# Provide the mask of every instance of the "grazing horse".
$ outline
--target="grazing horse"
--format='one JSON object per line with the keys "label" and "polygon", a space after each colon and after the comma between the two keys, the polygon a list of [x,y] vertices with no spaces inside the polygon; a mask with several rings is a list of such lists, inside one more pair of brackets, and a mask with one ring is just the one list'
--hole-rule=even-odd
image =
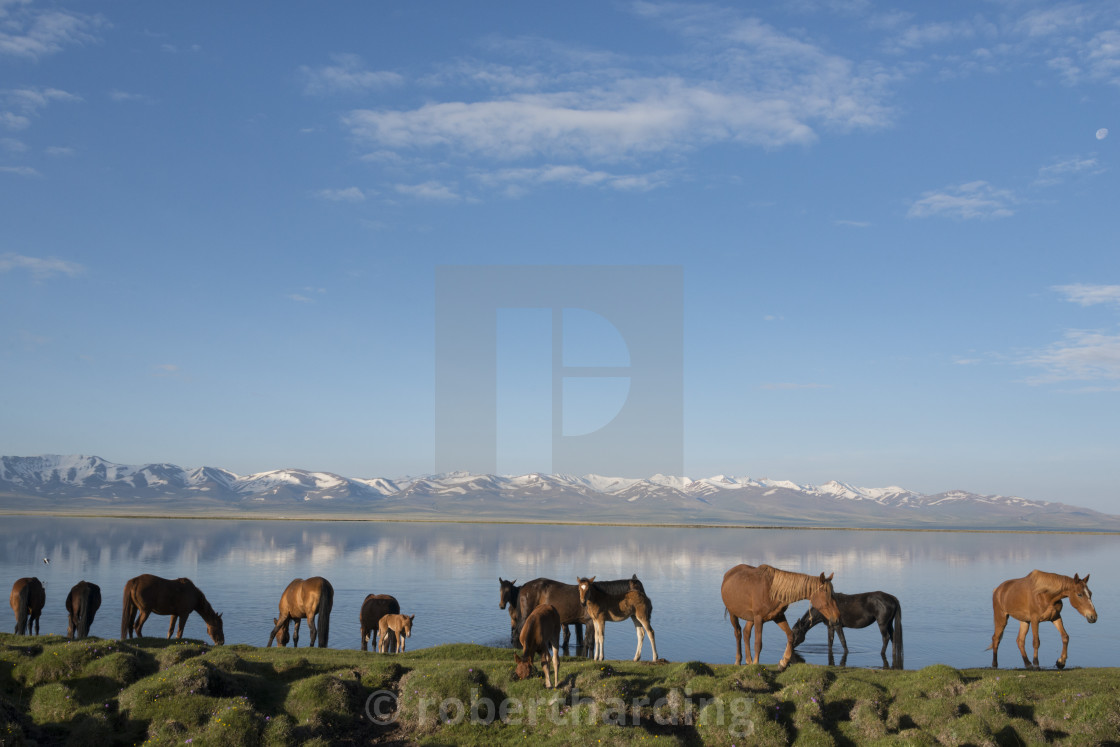
{"label": "grazing horse", "polygon": [[317,645],[321,648],[328,646],[330,612],[333,606],[333,588],[327,579],[317,576],[305,580],[297,578],[290,582],[283,593],[279,605],[279,617],[274,619],[274,625],[266,647],[271,647],[273,640],[281,646],[286,646],[289,640],[289,623],[295,621],[294,647],[298,647],[298,638],[302,619],[306,617],[310,634],[310,647]]}
{"label": "grazing horse", "polygon": [[[559,613],[553,605],[543,603],[533,610],[526,619],[521,629],[520,640],[522,651],[521,655],[515,654],[516,669],[514,675],[515,680],[527,679],[531,674],[533,657],[539,652],[546,688],[551,690],[553,681],[559,686],[558,674],[560,621]],[[551,658],[553,676],[550,682],[548,667]]]}
{"label": "grazing horse", "polygon": [[604,660],[605,621],[620,621],[631,619],[634,623],[637,639],[637,648],[633,661],[639,661],[642,650],[645,634],[648,634],[651,644],[653,662],[658,661],[654,632],[651,623],[652,603],[640,587],[640,582],[634,583],[627,581],[628,589],[625,593],[617,594],[608,593],[595,584],[595,577],[577,579],[580,600],[592,622],[595,634],[594,643],[595,652],[594,659]]}
{"label": "grazing horse", "polygon": [[[887,667],[885,653],[889,642],[893,641],[892,668],[901,669],[903,660],[903,636],[900,603],[896,597],[880,590],[852,595],[834,593],[833,598],[839,611],[839,623],[828,625],[828,653],[832,654],[834,635],[838,635],[846,657],[848,649],[842,628],[862,629],[874,622],[878,624],[882,639],[881,659]],[[797,647],[804,641],[807,633],[813,627],[827,620],[817,609],[811,607],[793,626],[793,646]]]}
{"label": "grazing horse", "polygon": [[224,644],[224,637],[222,615],[215,612],[202,592],[188,578],[167,579],[148,574],[143,574],[127,581],[124,588],[122,617],[121,638],[142,637],[142,629],[150,614],[171,615],[167,638],[170,639],[178,619],[178,638],[182,639],[188,615],[193,611],[198,612],[206,624],[207,632],[216,645]]}
{"label": "grazing horse", "polygon": [[787,647],[778,665],[784,670],[793,655],[793,635],[784,613],[792,602],[807,599],[831,624],[839,620],[839,612],[833,598],[832,573],[826,578],[822,572],[819,577],[806,574],[781,570],[764,564],[756,568],[741,563],[725,573],[721,588],[721,596],[732,623],[736,642],[735,664],[742,664],[742,633],[740,629],[740,618],[746,624],[748,654],[751,629],[755,626],[755,645],[751,663],[758,664],[761,651],[763,622],[773,620],[787,635]]}
{"label": "grazing horse", "polygon": [[[518,645],[520,628],[525,617],[540,604],[551,604],[556,607],[560,615],[563,632],[563,645],[566,649],[569,644],[569,635],[568,624],[574,624],[576,636],[577,648],[584,646],[582,625],[588,625],[590,621],[581,602],[578,586],[544,578],[538,578],[523,585],[518,593],[515,609],[511,609],[511,643]],[[613,594],[622,594],[629,590],[632,582],[643,588],[635,573],[630,579],[607,581],[596,581],[595,585],[603,592]]]}
{"label": "grazing horse", "polygon": [[367,643],[372,636],[374,649],[377,650],[377,637],[379,630],[379,622],[386,614],[400,614],[400,606],[398,602],[393,596],[384,594],[369,594],[364,600],[360,610],[361,642],[361,650],[367,651]]}
{"label": "grazing horse", "polygon": [[387,614],[380,619],[378,633],[378,651],[388,653],[392,644],[395,653],[405,652],[405,639],[410,637],[415,615]]}
{"label": "grazing horse", "polygon": [[35,635],[39,635],[39,620],[42,610],[45,605],[45,589],[40,580],[34,577],[25,577],[17,580],[13,585],[10,596],[10,605],[16,617],[15,634],[32,634],[32,627]]}
{"label": "grazing horse", "polygon": [[1032,570],[1026,577],[1004,581],[993,592],[993,607],[995,630],[990,648],[993,652],[992,668],[998,667],[998,647],[1010,615],[1021,622],[1017,642],[1026,668],[1031,668],[1024,645],[1028,627],[1033,629],[1033,668],[1039,668],[1038,653],[1040,642],[1038,626],[1041,621],[1052,621],[1060,634],[1063,648],[1056,665],[1060,670],[1066,663],[1069,638],[1060,616],[1063,598],[1068,598],[1073,607],[1091,623],[1097,622],[1097,612],[1091,600],[1092,594],[1087,585],[1089,574],[1080,579],[1076,573],[1073,577],[1036,570]]}
{"label": "grazing horse", "polygon": [[100,606],[102,600],[100,586],[84,580],[73,586],[66,598],[65,605],[68,615],[68,625],[67,636],[68,640],[79,639],[87,637],[96,613]]}

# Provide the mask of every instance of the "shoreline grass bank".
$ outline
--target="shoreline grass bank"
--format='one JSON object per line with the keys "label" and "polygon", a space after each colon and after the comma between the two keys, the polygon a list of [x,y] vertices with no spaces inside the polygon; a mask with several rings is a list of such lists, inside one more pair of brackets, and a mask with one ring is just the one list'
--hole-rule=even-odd
{"label": "shoreline grass bank", "polygon": [[1115,668],[1032,671],[976,669],[957,670],[940,664],[912,671],[835,668],[796,663],[783,672],[770,665],[711,665],[704,663],[595,662],[572,657],[560,661],[561,687],[546,691],[541,678],[513,681],[513,650],[468,644],[451,644],[394,655],[339,650],[259,648],[247,645],[212,647],[194,639],[174,642],[156,638],[68,642],[60,636],[26,637],[0,633],[0,744],[189,744],[193,745],[384,744],[557,744],[769,745],[940,744],[1108,744],[1120,737],[1120,674]]}

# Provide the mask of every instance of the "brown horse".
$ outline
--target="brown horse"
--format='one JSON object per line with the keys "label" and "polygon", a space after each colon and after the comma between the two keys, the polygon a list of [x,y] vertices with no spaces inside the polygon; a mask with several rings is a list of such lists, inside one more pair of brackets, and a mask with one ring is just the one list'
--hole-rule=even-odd
{"label": "brown horse", "polygon": [[[270,647],[275,640],[280,646],[286,646],[289,640],[289,623],[295,621],[294,647],[298,647],[298,638],[302,619],[307,619],[311,639],[310,646],[314,647],[317,641],[319,648],[328,646],[330,612],[333,606],[333,586],[324,578],[317,576],[305,580],[297,578],[290,582],[283,593],[279,605],[279,618],[274,618],[274,625],[266,647]],[[316,626],[316,615],[319,621]]]}
{"label": "brown horse", "polygon": [[594,658],[599,661],[604,659],[605,622],[631,619],[634,623],[637,639],[637,649],[633,660],[638,661],[641,655],[645,635],[648,634],[651,644],[653,662],[658,661],[654,632],[651,624],[652,604],[636,580],[628,581],[628,589],[625,593],[613,594],[605,592],[595,582],[595,577],[577,579],[580,600],[592,622],[594,629]]}
{"label": "brown horse", "polygon": [[1091,623],[1096,623],[1098,615],[1091,600],[1092,594],[1087,585],[1089,574],[1082,578],[1032,570],[1026,577],[1004,581],[993,591],[993,607],[995,630],[990,648],[993,652],[992,668],[998,667],[998,647],[1010,615],[1021,622],[1017,642],[1026,669],[1032,667],[1025,650],[1025,640],[1028,627],[1033,629],[1033,668],[1039,668],[1038,653],[1040,642],[1038,626],[1041,621],[1052,621],[1060,634],[1063,648],[1056,665],[1060,670],[1066,663],[1069,638],[1060,616],[1063,598],[1068,598],[1073,607]]}
{"label": "brown horse", "polygon": [[[558,674],[560,621],[559,614],[554,606],[543,603],[533,610],[526,619],[522,627],[520,638],[523,653],[515,655],[516,666],[514,680],[528,679],[532,672],[532,663],[534,655],[539,653],[546,686],[550,690],[553,681],[559,686]],[[548,666],[551,659],[553,674],[550,682]]]}
{"label": "brown horse", "polygon": [[84,580],[73,586],[66,598],[65,605],[68,615],[68,627],[67,636],[68,640],[72,640],[76,637],[80,639],[87,637],[97,611],[102,601],[100,587]]}
{"label": "brown horse", "polygon": [[741,563],[725,573],[721,588],[721,596],[732,623],[736,641],[735,664],[742,664],[742,633],[740,629],[740,618],[746,624],[748,654],[751,629],[755,626],[755,645],[751,663],[758,664],[762,646],[762,627],[764,622],[773,620],[787,635],[787,646],[778,666],[785,669],[793,655],[793,634],[784,614],[788,606],[795,601],[806,599],[832,624],[839,622],[839,611],[833,598],[832,573],[827,578],[822,572],[818,577],[806,574],[781,570],[764,564],[757,568]]}
{"label": "brown horse", "polygon": [[[568,648],[570,638],[567,625],[574,624],[575,628],[577,647],[584,646],[582,625],[590,625],[590,619],[581,603],[578,586],[544,578],[538,578],[520,587],[516,597],[516,606],[511,600],[511,643],[518,645],[520,628],[525,617],[541,604],[552,604],[557,610],[561,618],[563,637],[563,647]],[[595,585],[602,591],[612,594],[621,594],[629,590],[632,582],[642,586],[635,573],[630,579],[607,581],[596,581]]]}
{"label": "brown horse", "polygon": [[517,642],[517,629],[519,620],[518,611],[518,599],[520,592],[523,587],[516,585],[516,579],[509,581],[503,579],[499,576],[500,590],[499,609],[508,609],[510,618],[511,643]]}
{"label": "brown horse", "polygon": [[380,619],[378,633],[378,651],[388,653],[390,648],[393,647],[395,653],[405,652],[405,639],[410,637],[415,615],[387,614]]}
{"label": "brown horse", "polygon": [[367,643],[372,636],[373,648],[377,650],[377,637],[379,630],[379,623],[382,617],[389,614],[400,614],[400,607],[398,602],[392,595],[380,594],[369,594],[363,602],[360,612],[361,640],[361,650],[367,651]]}
{"label": "brown horse", "polygon": [[36,577],[25,577],[17,580],[13,585],[10,596],[10,605],[16,617],[15,634],[32,634],[32,628],[35,636],[39,634],[39,620],[42,610],[45,605],[45,590],[43,584]]}
{"label": "brown horse", "polygon": [[207,632],[215,644],[220,645],[224,643],[222,616],[214,611],[203,593],[187,577],[171,580],[148,574],[143,574],[127,581],[124,588],[122,617],[121,638],[141,637],[144,624],[151,614],[171,615],[167,638],[171,638],[177,619],[179,624],[177,638],[182,638],[188,616],[193,611],[198,612],[206,624]]}

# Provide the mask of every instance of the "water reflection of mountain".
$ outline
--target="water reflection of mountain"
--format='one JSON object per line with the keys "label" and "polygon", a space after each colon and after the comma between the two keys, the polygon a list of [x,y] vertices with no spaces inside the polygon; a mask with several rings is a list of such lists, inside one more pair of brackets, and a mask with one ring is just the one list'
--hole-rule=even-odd
{"label": "water reflection of mountain", "polygon": [[46,557],[72,568],[112,565],[142,566],[174,564],[287,565],[351,562],[365,565],[416,557],[460,567],[500,560],[511,565],[544,567],[578,558],[588,567],[672,568],[679,572],[692,568],[726,568],[740,562],[809,569],[884,568],[929,561],[954,566],[1021,560],[1038,566],[1042,557],[1060,566],[1062,557],[1115,546],[1115,536],[1056,534],[741,529],[424,523],[242,521],[7,517],[1,532],[0,563],[14,567]]}

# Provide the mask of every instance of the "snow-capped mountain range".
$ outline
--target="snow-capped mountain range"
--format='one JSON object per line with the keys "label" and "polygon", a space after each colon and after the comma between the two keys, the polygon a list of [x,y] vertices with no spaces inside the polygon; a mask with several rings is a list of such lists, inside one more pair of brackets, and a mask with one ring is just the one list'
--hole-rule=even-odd
{"label": "snow-capped mountain range", "polygon": [[700,479],[659,475],[644,479],[533,474],[505,476],[458,473],[394,479],[378,478],[362,479],[296,469],[276,470],[243,476],[215,467],[184,468],[170,464],[120,465],[92,455],[0,456],[0,507],[10,510],[75,511],[115,510],[189,514],[246,511],[260,515],[322,513],[351,517],[610,522],[822,526],[1004,528],[1066,528],[1120,530],[1120,517],[1064,504],[958,491],[927,495],[897,487],[863,488],[835,481],[816,486],[778,480],[718,476]]}

